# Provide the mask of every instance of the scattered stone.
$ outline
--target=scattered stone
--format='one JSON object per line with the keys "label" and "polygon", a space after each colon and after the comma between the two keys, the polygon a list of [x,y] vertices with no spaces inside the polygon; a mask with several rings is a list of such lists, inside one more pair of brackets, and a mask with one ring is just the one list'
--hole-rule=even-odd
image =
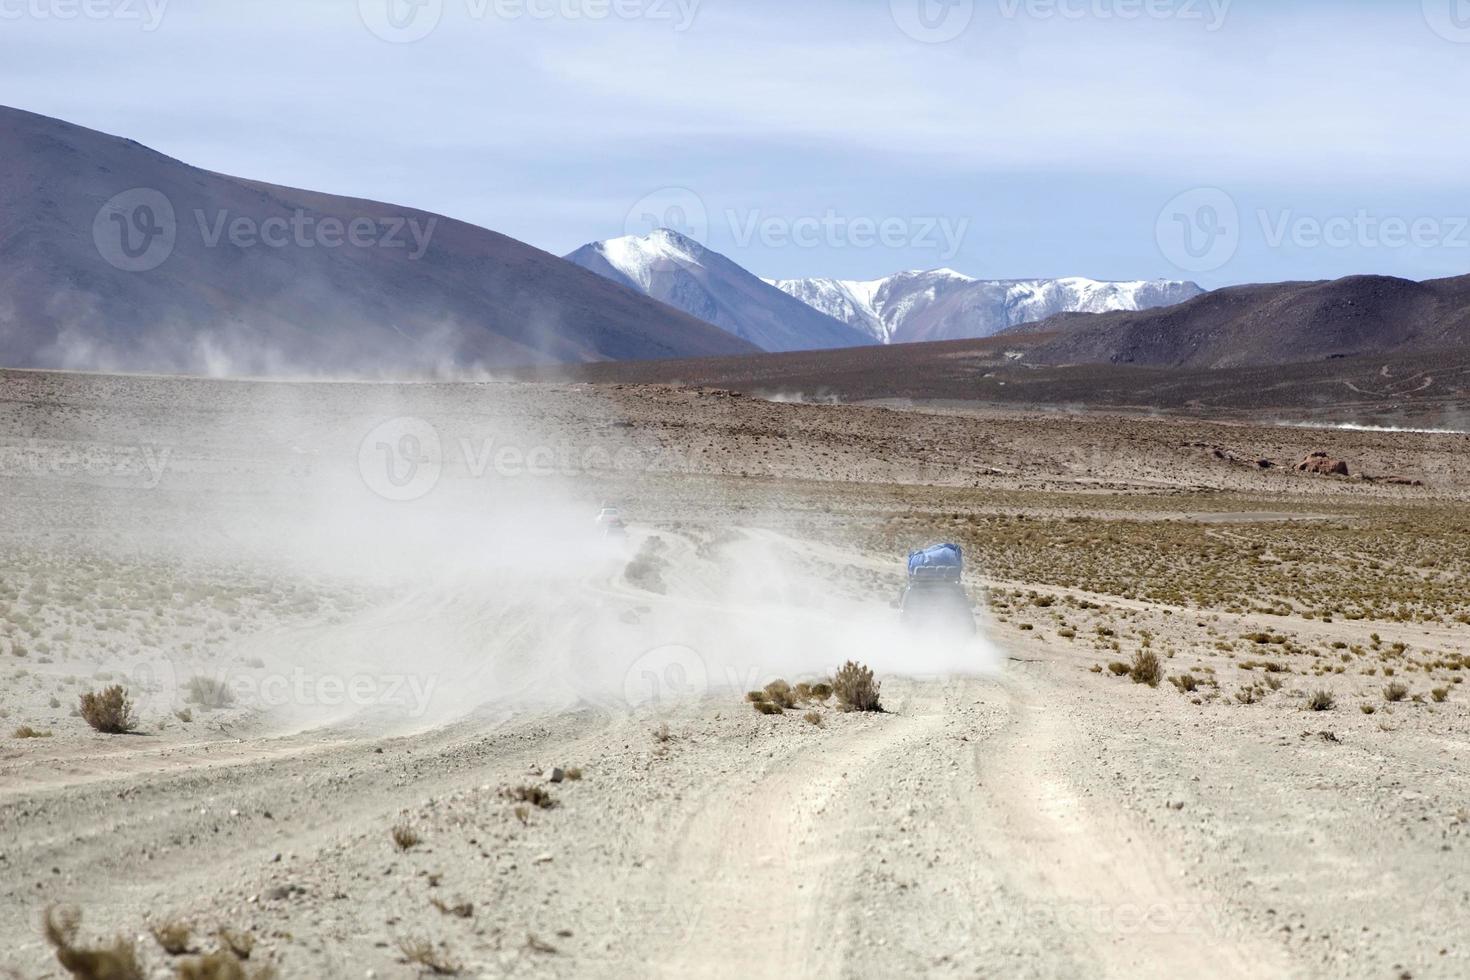
{"label": "scattered stone", "polygon": [[1325,475],[1350,476],[1350,469],[1348,463],[1343,460],[1334,458],[1325,452],[1318,451],[1311,454],[1304,458],[1295,468],[1297,472]]}

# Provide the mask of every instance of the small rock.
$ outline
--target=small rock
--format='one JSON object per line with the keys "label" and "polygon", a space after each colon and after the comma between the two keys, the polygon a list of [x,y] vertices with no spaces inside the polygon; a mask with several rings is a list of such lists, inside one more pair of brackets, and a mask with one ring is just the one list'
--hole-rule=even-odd
{"label": "small rock", "polygon": [[560,783],[564,780],[565,774],[563,769],[559,767],[553,767],[550,773],[549,778],[550,782],[555,783]]}
{"label": "small rock", "polygon": [[553,855],[549,853],[543,853],[533,858],[533,863],[540,864],[549,863],[553,861]]}

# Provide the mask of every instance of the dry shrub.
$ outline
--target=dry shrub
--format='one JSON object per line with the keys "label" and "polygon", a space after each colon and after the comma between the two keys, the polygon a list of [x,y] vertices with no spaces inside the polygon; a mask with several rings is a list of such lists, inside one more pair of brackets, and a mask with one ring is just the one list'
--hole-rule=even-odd
{"label": "dry shrub", "polygon": [[1431,690],[1431,696],[1436,703],[1442,703],[1446,701],[1450,692],[1449,687],[1438,687]]}
{"label": "dry shrub", "polygon": [[151,928],[151,934],[165,952],[175,956],[183,955],[192,951],[192,928],[188,923],[178,920],[169,920]]}
{"label": "dry shrub", "polygon": [[583,779],[583,770],[578,767],[568,767],[565,771],[564,776],[567,781],[579,781]]}
{"label": "dry shrub", "polygon": [[105,734],[124,734],[136,730],[137,722],[132,703],[127,697],[125,689],[119,685],[113,685],[100,692],[85,692],[80,699],[80,715],[94,729]]}
{"label": "dry shrub", "polygon": [[1403,701],[1408,695],[1409,689],[1405,684],[1396,681],[1386,686],[1383,690],[1383,694],[1386,701],[1395,703]]}
{"label": "dry shrub", "polygon": [[1256,703],[1257,699],[1255,689],[1250,687],[1243,687],[1235,692],[1235,699],[1240,703],[1244,705],[1250,705]]}
{"label": "dry shrub", "polygon": [[784,709],[795,708],[797,703],[796,696],[788,682],[778,679],[770,683],[764,688],[765,700],[780,706]]}
{"label": "dry shrub", "polygon": [[753,707],[756,712],[763,715],[775,715],[782,714],[783,710],[781,706],[773,702],[763,700],[753,703]]}
{"label": "dry shrub", "polygon": [[824,721],[822,715],[815,711],[810,711],[804,715],[804,720],[808,723],[819,728],[824,726]]}
{"label": "dry shrub", "polygon": [[408,825],[396,825],[391,830],[392,840],[399,851],[406,852],[421,843],[421,838],[414,828]]}
{"label": "dry shrub", "polygon": [[745,700],[751,703],[758,703],[766,700],[766,695],[764,691],[758,690],[748,691],[745,696]]}
{"label": "dry shrub", "polygon": [[1363,704],[1359,706],[1361,712],[1367,715],[1371,715],[1376,712],[1376,708],[1370,704]]}
{"label": "dry shrub", "polygon": [[1118,676],[1123,676],[1129,674],[1131,670],[1130,666],[1125,663],[1114,661],[1109,664],[1108,668],[1113,675]]}
{"label": "dry shrub", "polygon": [[427,939],[416,937],[404,937],[397,941],[398,949],[406,961],[410,964],[423,967],[436,975],[458,975],[463,967],[451,959],[447,951],[437,947]]}
{"label": "dry shrub", "polygon": [[833,688],[831,684],[823,682],[810,684],[810,695],[811,699],[819,701],[826,701],[833,695]]}
{"label": "dry shrub", "polygon": [[17,739],[39,739],[52,737],[52,733],[49,731],[38,730],[28,725],[23,725],[14,730],[13,737]]}
{"label": "dry shrub", "polygon": [[1135,654],[1129,669],[1129,675],[1135,684],[1145,684],[1151,687],[1157,687],[1163,678],[1163,673],[1161,663],[1157,655],[1152,650],[1141,650]]}
{"label": "dry shrub", "polygon": [[1197,690],[1199,683],[1198,679],[1189,674],[1185,674],[1170,678],[1170,682],[1182,693],[1192,693]]}
{"label": "dry shrub", "polygon": [[86,949],[78,944],[78,934],[81,922],[81,912],[73,906],[49,907],[43,915],[43,934],[46,940],[55,950],[58,963],[76,980],[147,980],[134,943],[120,936],[107,946]]}
{"label": "dry shrub", "polygon": [[241,959],[249,959],[254,948],[255,942],[254,935],[247,931],[239,931],[222,925],[216,932],[221,946]]}
{"label": "dry shrub", "polygon": [[674,737],[666,723],[661,723],[659,727],[651,732],[654,739],[657,743],[664,744],[670,742]]}
{"label": "dry shrub", "polygon": [[501,789],[501,794],[504,798],[520,803],[530,804],[544,810],[555,808],[558,804],[550,792],[540,785],[523,785]]}
{"label": "dry shrub", "polygon": [[1306,704],[1310,710],[1319,712],[1332,710],[1336,705],[1335,697],[1332,693],[1325,690],[1319,690],[1312,693],[1309,697]]}
{"label": "dry shrub", "polygon": [[842,711],[879,712],[883,711],[880,700],[880,683],[875,681],[872,670],[853,661],[848,661],[838,670],[833,679],[832,688]]}
{"label": "dry shrub", "polygon": [[209,709],[223,708],[235,702],[235,694],[222,680],[204,675],[196,675],[188,680],[185,687],[187,702]]}
{"label": "dry shrub", "polygon": [[275,980],[277,973],[273,967],[265,965],[249,970],[230,952],[222,950],[205,956],[180,961],[177,968],[177,980]]}

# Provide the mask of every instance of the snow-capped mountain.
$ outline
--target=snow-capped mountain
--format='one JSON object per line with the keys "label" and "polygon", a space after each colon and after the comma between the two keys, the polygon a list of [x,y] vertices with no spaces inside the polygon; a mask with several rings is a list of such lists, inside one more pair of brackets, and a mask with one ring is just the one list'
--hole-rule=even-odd
{"label": "snow-capped mountain", "polygon": [[820,311],[860,329],[884,344],[991,336],[1007,328],[1067,312],[1094,313],[1142,310],[1181,303],[1205,292],[1193,282],[1169,281],[1101,282],[1083,278],[1040,280],[979,280],[948,269],[920,272],[905,272],[872,282],[826,279],[769,280],[770,284]]}
{"label": "snow-capped mountain", "polygon": [[722,328],[769,352],[839,348],[874,344],[874,337],[865,330],[830,316],[768,284],[725,257],[672,230],[661,229],[644,236],[630,236],[588,244],[566,256],[566,260]]}

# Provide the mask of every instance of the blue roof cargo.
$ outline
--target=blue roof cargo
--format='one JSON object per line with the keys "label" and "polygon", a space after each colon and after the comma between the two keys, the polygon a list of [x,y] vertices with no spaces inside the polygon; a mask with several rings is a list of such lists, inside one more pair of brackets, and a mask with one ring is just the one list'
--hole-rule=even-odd
{"label": "blue roof cargo", "polygon": [[911,552],[908,559],[908,571],[910,580],[929,580],[958,581],[961,577],[963,566],[963,553],[961,547],[955,544],[946,543]]}

